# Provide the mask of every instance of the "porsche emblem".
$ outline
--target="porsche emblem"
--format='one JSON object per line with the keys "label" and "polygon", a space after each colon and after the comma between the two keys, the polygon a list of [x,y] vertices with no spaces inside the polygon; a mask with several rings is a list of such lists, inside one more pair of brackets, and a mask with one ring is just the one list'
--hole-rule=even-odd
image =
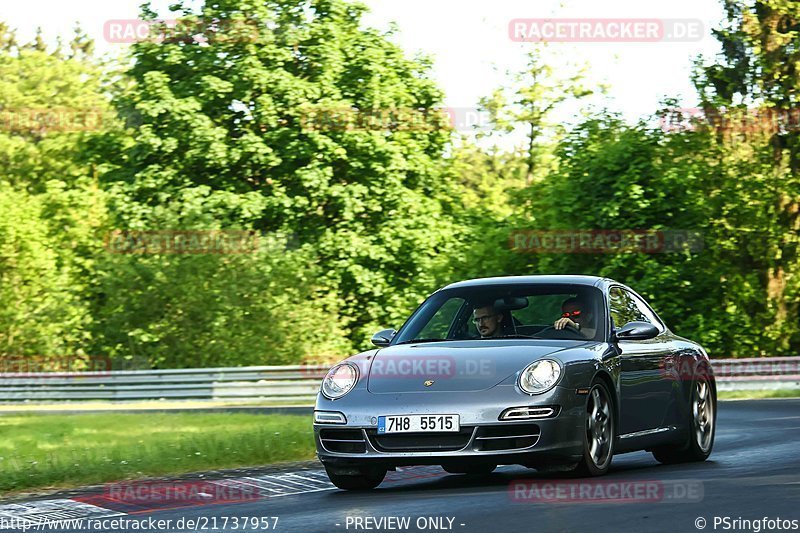
{"label": "porsche emblem", "polygon": [[424,382],[424,386],[427,387],[429,387],[433,385],[434,383],[434,381],[432,380],[427,380]]}

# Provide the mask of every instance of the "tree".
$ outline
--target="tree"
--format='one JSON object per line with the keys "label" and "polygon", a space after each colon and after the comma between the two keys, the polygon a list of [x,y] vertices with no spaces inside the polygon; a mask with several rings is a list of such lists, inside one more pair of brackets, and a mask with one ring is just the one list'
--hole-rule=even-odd
{"label": "tree", "polygon": [[534,181],[537,162],[542,156],[542,151],[539,145],[540,139],[546,134],[551,135],[550,142],[555,141],[558,134],[564,131],[563,125],[551,122],[554,111],[567,102],[584,98],[593,94],[593,90],[584,85],[584,71],[579,70],[566,76],[557,76],[553,68],[544,62],[541,49],[528,52],[526,68],[512,76],[512,86],[505,88],[499,88],[489,97],[482,99],[481,104],[490,114],[497,133],[509,133],[521,126],[527,128],[525,157],[527,168],[526,179],[528,186]]}
{"label": "tree", "polygon": [[56,222],[48,216],[48,201],[52,196],[34,195],[15,190],[5,183],[0,183],[0,303],[0,359],[36,357],[52,361],[83,353],[86,346],[86,334],[91,319],[87,302],[82,300],[83,292],[75,286],[83,283],[75,269],[73,251],[65,248],[65,235],[54,232],[51,223]]}
{"label": "tree", "polygon": [[105,196],[92,177],[92,169],[83,160],[88,139],[103,133],[113,125],[108,121],[109,101],[103,93],[100,67],[89,58],[69,59],[58,52],[47,52],[42,35],[38,34],[39,46],[21,46],[6,25],[0,23],[0,209],[2,216],[0,266],[3,282],[0,352],[0,356],[37,356],[51,361],[86,354],[90,343],[92,319],[91,311],[93,264],[102,245],[102,234],[106,226]]}
{"label": "tree", "polygon": [[[361,26],[364,6],[336,0],[301,2],[295,0],[223,0],[207,4],[196,12],[180,2],[172,7],[183,23],[155,41],[135,44],[130,89],[116,101],[123,116],[136,116],[141,124],[135,138],[118,143],[120,150],[105,157],[117,165],[101,178],[116,199],[112,208],[121,227],[158,228],[166,224],[162,212],[181,213],[181,198],[200,190],[216,214],[213,227],[236,227],[295,234],[300,244],[312,244],[317,254],[308,260],[320,264],[319,284],[338,296],[356,343],[365,343],[374,328],[390,322],[396,324],[438,283],[454,230],[438,199],[444,187],[439,160],[451,134],[437,110],[443,96],[429,75],[430,61],[424,58],[410,59],[384,35]],[[199,228],[195,221],[187,217],[168,220],[181,228]],[[357,125],[344,126],[327,120],[338,112]]]}
{"label": "tree", "polygon": [[[721,117],[711,123],[719,135],[718,141],[726,146],[722,159],[731,170],[721,188],[718,226],[738,234],[738,246],[730,251],[751,270],[752,283],[748,288],[763,294],[763,307],[757,311],[763,318],[767,339],[762,349],[789,352],[800,344],[797,330],[800,302],[800,257],[798,253],[800,217],[800,135],[797,129],[795,111],[800,101],[800,74],[797,70],[800,38],[796,3],[779,0],[752,0],[744,3],[724,0],[727,22],[714,32],[722,45],[722,54],[712,61],[698,61],[695,77],[703,108],[710,117]],[[743,133],[741,120],[749,127]]]}
{"label": "tree", "polygon": [[308,264],[314,251],[309,248],[294,249],[284,236],[261,236],[246,253],[224,254],[219,253],[187,254],[156,253],[104,254],[97,267],[99,301],[93,312],[96,332],[93,353],[107,354],[121,367],[128,361],[146,360],[152,368],[173,368],[297,364],[305,360],[334,362],[353,349],[342,326],[340,302],[316,282],[321,273],[319,268]]}
{"label": "tree", "polygon": [[0,50],[5,52],[9,52],[17,48],[18,44],[16,40],[16,32],[9,27],[6,23],[0,21]]}

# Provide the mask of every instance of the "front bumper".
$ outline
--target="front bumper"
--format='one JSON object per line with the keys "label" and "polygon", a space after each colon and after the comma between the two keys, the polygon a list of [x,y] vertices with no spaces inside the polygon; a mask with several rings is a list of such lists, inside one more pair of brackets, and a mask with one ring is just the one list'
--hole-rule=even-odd
{"label": "front bumper", "polygon": [[[534,396],[521,395],[513,386],[500,385],[490,390],[477,392],[457,392],[372,394],[366,391],[355,391],[340,400],[332,401],[320,396],[315,410],[342,413],[346,418],[346,424],[313,424],[318,457],[325,465],[337,467],[358,466],[373,466],[388,467],[427,464],[445,464],[457,462],[536,465],[580,460],[583,448],[582,433],[585,429],[585,396],[578,395],[575,389],[557,387],[545,394]],[[411,415],[459,414],[462,432],[456,433],[421,433],[377,435],[377,417],[384,415]],[[547,418],[520,420],[500,420],[500,414],[510,408],[523,406],[538,407],[555,407],[555,413]]]}

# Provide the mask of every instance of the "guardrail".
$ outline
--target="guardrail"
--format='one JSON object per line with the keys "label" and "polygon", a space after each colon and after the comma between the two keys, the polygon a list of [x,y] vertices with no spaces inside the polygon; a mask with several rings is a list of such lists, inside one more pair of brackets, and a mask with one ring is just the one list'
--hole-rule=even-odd
{"label": "guardrail", "polygon": [[[327,368],[322,366],[266,366],[230,368],[56,373],[0,373],[0,403],[81,401],[102,400],[115,402],[170,399],[175,400],[273,400],[285,403],[311,403],[314,398]],[[781,357],[783,358],[721,359],[712,361],[719,390],[800,389],[800,357]]]}
{"label": "guardrail", "polygon": [[733,390],[766,390],[789,389],[800,389],[800,357],[776,357],[772,358],[720,359],[712,360],[712,365],[717,382],[718,390],[728,391]]}
{"label": "guardrail", "polygon": [[320,366],[260,366],[256,367],[127,371],[78,372],[66,373],[10,373],[0,374],[0,403],[102,400],[113,401],[129,401],[169,399],[180,400],[279,400],[283,402],[312,402],[319,388],[320,381],[327,369]]}

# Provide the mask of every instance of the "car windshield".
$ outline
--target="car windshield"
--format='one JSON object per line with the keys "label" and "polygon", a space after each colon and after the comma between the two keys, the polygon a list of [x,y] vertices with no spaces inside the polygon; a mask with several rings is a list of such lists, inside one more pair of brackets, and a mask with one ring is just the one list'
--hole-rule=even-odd
{"label": "car windshield", "polygon": [[486,285],[443,290],[436,293],[423,303],[397,335],[392,344],[454,340],[475,340],[527,338],[539,339],[588,340],[603,340],[605,332],[605,316],[601,292],[594,287],[567,284],[555,285],[516,284],[512,285]]}

